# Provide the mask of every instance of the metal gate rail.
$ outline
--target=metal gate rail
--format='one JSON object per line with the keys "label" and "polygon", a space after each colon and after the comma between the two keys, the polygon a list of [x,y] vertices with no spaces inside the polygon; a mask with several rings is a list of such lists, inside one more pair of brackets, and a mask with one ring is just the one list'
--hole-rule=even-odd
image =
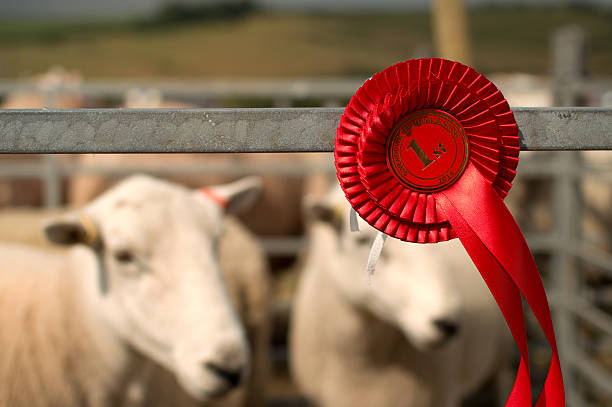
{"label": "metal gate rail", "polygon": [[[109,153],[254,152],[332,152],[335,134],[343,108],[279,108],[273,109],[88,109],[62,110],[0,110],[0,153]],[[522,150],[612,150],[612,108],[595,108],[559,107],[555,108],[513,108],[520,132]]]}
{"label": "metal gate rail", "polygon": [[[155,89],[165,98],[183,100],[217,101],[222,99],[235,98],[257,98],[279,100],[283,101],[304,98],[317,98],[329,101],[340,101],[351,97],[368,77],[362,77],[349,78],[343,77],[315,78],[306,78],[288,79],[265,79],[261,78],[224,80],[220,79],[210,80],[191,79],[187,80],[170,80],[166,78],[157,80],[141,80],[137,79],[123,80],[89,80],[74,85],[59,83],[50,88],[45,88],[35,81],[13,80],[0,80],[0,97],[14,92],[25,91],[36,92],[77,93],[86,97],[123,99],[128,91],[132,89],[146,90]],[[606,85],[589,81],[588,84],[593,87]]]}

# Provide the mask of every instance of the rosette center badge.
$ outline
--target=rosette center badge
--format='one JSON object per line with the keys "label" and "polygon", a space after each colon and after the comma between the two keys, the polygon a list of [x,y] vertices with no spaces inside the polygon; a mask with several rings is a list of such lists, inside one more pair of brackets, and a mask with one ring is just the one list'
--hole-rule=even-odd
{"label": "rosette center badge", "polygon": [[445,189],[459,179],[466,167],[469,156],[469,144],[464,130],[460,123],[452,116],[442,111],[434,109],[423,109],[407,115],[395,126],[387,141],[387,164],[399,181],[405,186],[413,190],[423,192],[435,192]]}

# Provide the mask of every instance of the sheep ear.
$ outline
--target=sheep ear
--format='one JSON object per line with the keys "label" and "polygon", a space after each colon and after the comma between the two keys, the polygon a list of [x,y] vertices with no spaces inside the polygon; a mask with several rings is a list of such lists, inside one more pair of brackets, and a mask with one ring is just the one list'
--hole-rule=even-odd
{"label": "sheep ear", "polygon": [[99,240],[97,228],[91,218],[85,215],[78,217],[73,215],[69,215],[48,221],[44,226],[44,233],[47,240],[52,243],[60,245],[67,245],[82,244],[95,245]]}
{"label": "sheep ear", "polygon": [[238,213],[243,212],[249,209],[253,206],[260,195],[262,188],[262,182],[260,178],[252,176],[241,179],[232,183],[204,188],[200,191],[215,201],[224,208],[227,213]]}

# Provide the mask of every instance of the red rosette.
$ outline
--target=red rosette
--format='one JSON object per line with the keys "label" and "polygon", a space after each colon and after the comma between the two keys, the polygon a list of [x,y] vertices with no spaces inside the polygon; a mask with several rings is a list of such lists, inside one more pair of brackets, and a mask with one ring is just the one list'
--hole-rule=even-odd
{"label": "red rosette", "polygon": [[[389,138],[396,126],[411,114],[441,114],[442,120],[457,123],[467,138],[468,161],[476,167],[502,198],[507,195],[516,173],[519,151],[518,129],[513,114],[501,92],[490,81],[470,67],[444,59],[428,58],[402,62],[388,68],[367,80],[351,99],[340,122],[335,143],[335,160],[338,178],[348,200],[361,217],[377,229],[389,235],[405,241],[424,243],[433,243],[457,237],[448,220],[437,209],[435,189],[419,188],[400,178],[388,161]],[[417,143],[412,149],[421,153],[425,164],[429,159]],[[454,174],[457,181],[462,174]]]}
{"label": "red rosette", "polygon": [[507,406],[531,406],[531,392],[528,352],[521,295],[525,298],[537,319],[552,350],[549,372],[536,407],[557,407],[565,404],[562,374],[552,321],[543,285],[533,258],[518,226],[503,202],[515,178],[519,152],[518,128],[512,112],[502,94],[491,82],[471,68],[455,62],[439,59],[418,59],[396,64],[373,76],[357,91],[346,108],[339,125],[335,145],[335,163],[340,184],[351,205],[362,218],[381,232],[405,241],[420,243],[433,243],[458,237],[488,286],[505,318],[521,354],[518,372]]}

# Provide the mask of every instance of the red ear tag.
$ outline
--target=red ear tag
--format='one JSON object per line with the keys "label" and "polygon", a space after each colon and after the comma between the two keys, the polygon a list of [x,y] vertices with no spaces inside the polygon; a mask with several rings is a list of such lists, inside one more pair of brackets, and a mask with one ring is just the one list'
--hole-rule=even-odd
{"label": "red ear tag", "polygon": [[460,123],[452,116],[442,111],[431,109],[424,109],[410,114],[405,117],[395,126],[387,141],[387,162],[397,179],[405,186],[414,190],[424,192],[433,192],[443,190],[458,180],[467,165],[469,153],[469,146],[465,132]]}
{"label": "red ear tag", "polygon": [[200,192],[205,195],[219,206],[224,209],[226,208],[228,203],[226,199],[216,194],[211,190],[208,188],[204,187],[200,189]]}

